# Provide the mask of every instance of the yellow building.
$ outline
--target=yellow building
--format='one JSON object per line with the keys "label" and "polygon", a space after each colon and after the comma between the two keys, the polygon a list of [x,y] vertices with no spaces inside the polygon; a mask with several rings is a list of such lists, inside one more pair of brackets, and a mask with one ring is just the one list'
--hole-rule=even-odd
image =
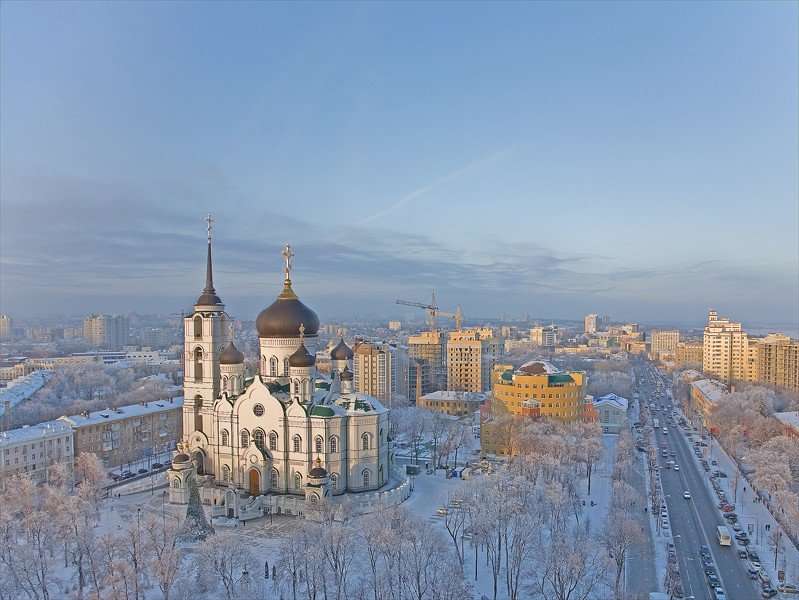
{"label": "yellow building", "polygon": [[666,354],[674,354],[680,338],[680,332],[677,330],[652,330],[650,333],[650,352],[653,357],[657,358],[661,353]]}
{"label": "yellow building", "polygon": [[795,340],[783,334],[771,334],[760,340],[757,346],[757,380],[763,383],[789,389],[795,392],[799,392],[799,340]]}
{"label": "yellow building", "polygon": [[481,406],[486,400],[487,394],[471,392],[455,391],[438,391],[420,397],[417,402],[417,406],[431,411],[453,416],[463,416],[470,415],[479,410]]}
{"label": "yellow building", "polygon": [[699,341],[685,341],[677,343],[675,352],[677,364],[681,366],[692,364],[697,365],[701,365],[703,361],[703,342]]}
{"label": "yellow building", "polygon": [[720,381],[709,379],[703,379],[691,382],[690,386],[691,408],[701,416],[706,427],[710,427],[710,419],[712,412],[716,406],[729,391],[726,385]]}
{"label": "yellow building", "polygon": [[584,409],[586,382],[585,372],[579,371],[564,372],[559,370],[546,361],[531,361],[514,370],[511,365],[496,365],[493,370],[493,393],[494,401],[500,402],[510,414],[520,416],[530,415],[535,404],[538,416],[566,420],[578,420],[584,418]]}
{"label": "yellow building", "polygon": [[447,343],[447,390],[456,391],[479,392],[489,391],[491,386],[491,370],[496,363],[497,357],[501,356],[504,346],[501,338],[494,337],[493,330],[489,328],[474,328],[450,332]]}
{"label": "yellow building", "polygon": [[742,329],[741,323],[734,322],[727,318],[718,316],[716,310],[710,310],[708,317],[708,321],[704,330],[703,347],[703,371],[723,381],[740,380],[747,380],[751,379],[752,369],[748,335]]}

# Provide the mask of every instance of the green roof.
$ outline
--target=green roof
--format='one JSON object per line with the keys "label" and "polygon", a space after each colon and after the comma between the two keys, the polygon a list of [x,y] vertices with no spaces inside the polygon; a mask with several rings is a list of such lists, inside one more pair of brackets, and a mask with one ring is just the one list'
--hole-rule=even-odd
{"label": "green roof", "polygon": [[512,381],[513,379],[513,373],[511,370],[507,370],[502,373],[501,378],[506,381]]}
{"label": "green roof", "polygon": [[330,408],[326,406],[314,406],[311,411],[311,416],[330,417],[335,415],[334,411]]}
{"label": "green roof", "polygon": [[570,375],[565,373],[549,375],[548,380],[548,384],[563,384],[574,383],[574,379]]}
{"label": "green roof", "polygon": [[326,382],[323,382],[319,381],[321,382],[316,382],[316,389],[322,389],[329,390],[330,388],[330,384]]}

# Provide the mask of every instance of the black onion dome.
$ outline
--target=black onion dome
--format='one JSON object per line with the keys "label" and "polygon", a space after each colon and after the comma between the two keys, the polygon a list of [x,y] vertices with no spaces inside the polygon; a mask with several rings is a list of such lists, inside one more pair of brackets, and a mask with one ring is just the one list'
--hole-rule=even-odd
{"label": "black onion dome", "polygon": [[226,347],[225,347],[220,356],[220,364],[225,365],[242,364],[244,361],[244,354],[238,350],[231,340]]}
{"label": "black onion dome", "polygon": [[310,367],[315,365],[315,357],[311,355],[303,343],[293,354],[289,356],[289,367]]}
{"label": "black onion dome", "polygon": [[304,336],[316,336],[320,323],[318,317],[314,311],[302,303],[293,291],[288,280],[284,285],[284,289],[275,301],[268,307],[259,313],[256,320],[256,328],[260,338],[290,338],[299,337],[300,326],[304,325]]}
{"label": "black onion dome", "polygon": [[187,463],[191,460],[190,458],[187,454],[183,453],[178,453],[173,459],[172,463]]}
{"label": "black onion dome", "polygon": [[332,360],[349,360],[353,358],[353,351],[344,341],[342,337],[337,346],[331,351],[330,356]]}
{"label": "black onion dome", "polygon": [[327,470],[320,466],[315,467],[309,472],[309,476],[315,478],[324,478],[328,476]]}
{"label": "black onion dome", "polygon": [[347,368],[349,367],[345,367],[342,371],[340,375],[340,379],[343,381],[353,381],[354,377],[353,373]]}

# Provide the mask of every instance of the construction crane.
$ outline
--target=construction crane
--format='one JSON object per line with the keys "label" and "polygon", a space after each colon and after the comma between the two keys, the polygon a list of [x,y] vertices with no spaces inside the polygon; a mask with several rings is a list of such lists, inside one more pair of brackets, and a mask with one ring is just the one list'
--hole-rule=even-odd
{"label": "construction crane", "polygon": [[437,316],[448,317],[454,319],[457,330],[461,330],[463,319],[463,313],[459,305],[454,313],[441,311],[437,304],[436,300],[435,291],[433,291],[431,304],[427,304],[418,302],[397,299],[395,304],[425,309],[427,312],[427,322],[431,331],[436,331],[436,320]]}

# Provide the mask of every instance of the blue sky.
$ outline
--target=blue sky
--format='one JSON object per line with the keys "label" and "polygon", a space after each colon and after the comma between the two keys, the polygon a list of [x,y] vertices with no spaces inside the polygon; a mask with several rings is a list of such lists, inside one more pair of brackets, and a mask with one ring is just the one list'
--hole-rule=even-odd
{"label": "blue sky", "polygon": [[210,209],[217,219],[217,288],[235,316],[250,318],[279,291],[280,245],[289,240],[296,248],[297,290],[324,318],[397,314],[394,297],[426,298],[434,287],[443,306],[461,304],[467,315],[527,314],[574,319],[593,311],[644,321],[701,322],[709,305],[745,321],[799,323],[799,189],[797,4],[792,2],[662,3],[303,3],[5,3],[0,8],[0,268],[0,306],[11,314],[28,315],[96,310],[173,312],[191,303],[202,284],[204,215]]}

